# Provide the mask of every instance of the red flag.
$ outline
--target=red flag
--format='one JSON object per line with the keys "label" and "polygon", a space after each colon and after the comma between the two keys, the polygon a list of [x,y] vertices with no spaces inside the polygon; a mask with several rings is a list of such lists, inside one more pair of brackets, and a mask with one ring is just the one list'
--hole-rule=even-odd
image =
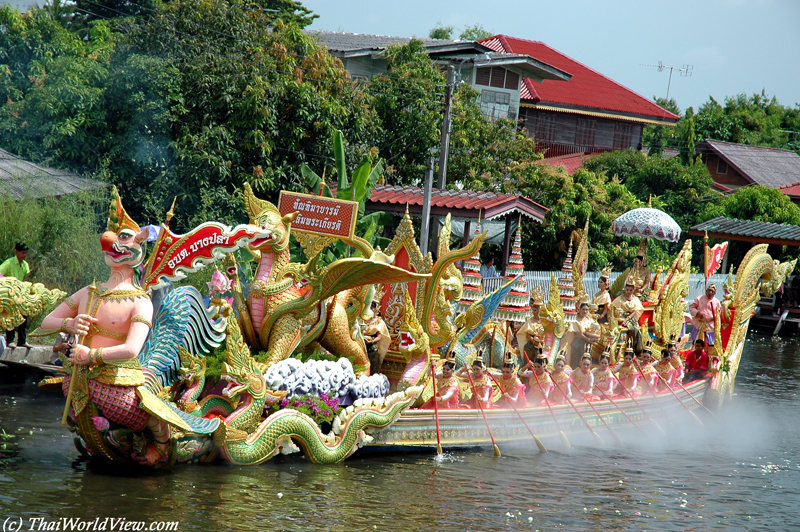
{"label": "red flag", "polygon": [[706,248],[707,255],[706,260],[707,269],[706,272],[706,278],[711,277],[715,273],[722,263],[728,245],[728,241],[716,245],[710,249]]}

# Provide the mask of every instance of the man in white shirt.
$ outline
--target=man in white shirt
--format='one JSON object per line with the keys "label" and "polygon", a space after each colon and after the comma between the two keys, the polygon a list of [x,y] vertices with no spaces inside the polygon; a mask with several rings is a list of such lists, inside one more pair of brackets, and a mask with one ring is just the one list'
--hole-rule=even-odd
{"label": "man in white shirt", "polygon": [[493,258],[489,257],[482,265],[480,269],[480,273],[483,278],[492,277],[497,277],[499,276],[496,270],[493,265]]}

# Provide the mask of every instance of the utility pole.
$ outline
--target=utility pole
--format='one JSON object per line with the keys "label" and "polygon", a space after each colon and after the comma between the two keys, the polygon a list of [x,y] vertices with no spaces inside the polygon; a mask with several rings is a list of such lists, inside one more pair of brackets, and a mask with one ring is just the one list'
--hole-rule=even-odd
{"label": "utility pole", "polygon": [[[453,97],[455,81],[455,69],[453,65],[449,65],[447,72],[447,83],[445,93],[445,104],[440,146],[439,169],[437,183],[437,189],[441,191],[446,188],[447,165],[452,116]],[[440,230],[439,224],[437,222],[434,232],[434,247],[438,249]]]}
{"label": "utility pole", "polygon": [[453,65],[449,65],[447,73],[447,82],[445,96],[445,105],[440,147],[439,170],[437,184],[437,188],[442,191],[446,186],[447,164],[451,126],[452,110],[452,104],[455,80],[455,70]]}
{"label": "utility pole", "polygon": [[432,193],[434,162],[434,158],[430,157],[429,164],[426,173],[424,189],[424,196],[422,210],[422,216],[420,234],[420,250],[424,258],[427,255],[430,232],[431,197]]}

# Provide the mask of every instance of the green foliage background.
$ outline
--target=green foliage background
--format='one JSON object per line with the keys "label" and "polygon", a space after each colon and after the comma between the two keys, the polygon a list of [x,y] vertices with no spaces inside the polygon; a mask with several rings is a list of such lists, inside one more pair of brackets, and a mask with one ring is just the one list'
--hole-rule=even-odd
{"label": "green foliage background", "polygon": [[[368,84],[351,81],[341,63],[301,29],[317,17],[298,1],[182,0],[171,1],[79,0],[74,5],[54,4],[22,14],[8,6],[0,7],[0,146],[22,157],[118,185],[130,214],[140,223],[159,223],[176,196],[174,227],[180,232],[210,219],[236,224],[246,220],[240,190],[247,180],[262,197],[275,201],[280,189],[306,191],[309,174],[322,175],[339,166],[334,155],[334,131],[342,131],[346,176],[362,175],[366,162],[374,165],[368,179],[394,185],[420,184],[429,157],[438,155],[445,76],[428,57],[420,41],[389,47],[385,54],[388,72],[374,76]],[[706,169],[697,159],[695,144],[707,138],[800,150],[800,106],[786,107],[765,93],[727,97],[721,104],[712,97],[697,110],[686,108],[676,128],[646,127],[643,141],[651,153],[611,152],[590,159],[574,175],[540,164],[535,142],[512,120],[487,120],[477,104],[478,92],[463,83],[455,92],[447,187],[522,194],[550,208],[542,224],[523,223],[525,268],[560,269],[572,232],[590,218],[590,269],[599,269],[611,261],[617,269],[628,266],[637,243],[611,236],[611,221],[625,211],[651,202],[673,216],[683,229],[719,214],[782,223],[800,223],[800,210],[778,192],[751,186],[725,198],[714,189]],[[3,215],[15,223],[4,224],[0,252],[8,255],[15,239],[26,239],[32,247],[31,260],[42,264],[38,279],[71,290],[104,275],[97,239],[106,218],[99,198],[77,198],[73,200],[2,201]],[[650,248],[651,264],[665,263],[678,245],[654,244]],[[478,23],[461,31],[461,38],[478,39],[490,34]],[[373,237],[390,222],[382,217],[367,221]],[[451,38],[456,28],[437,27],[435,38]],[[194,275],[189,281],[202,288],[211,272]],[[656,101],[679,115],[677,101]],[[665,159],[659,154],[672,147],[681,156]],[[795,251],[775,250],[786,257]]]}

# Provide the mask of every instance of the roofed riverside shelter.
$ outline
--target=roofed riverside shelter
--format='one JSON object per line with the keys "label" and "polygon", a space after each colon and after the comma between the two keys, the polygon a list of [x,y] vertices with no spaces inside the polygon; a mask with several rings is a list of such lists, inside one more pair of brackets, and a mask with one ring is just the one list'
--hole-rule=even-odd
{"label": "roofed riverside shelter", "polygon": [[[490,220],[505,219],[505,227],[503,243],[503,268],[507,266],[511,243],[510,239],[513,225],[519,217],[523,216],[540,224],[549,209],[521,195],[505,194],[464,190],[441,190],[433,188],[431,192],[431,202],[430,211],[432,217],[450,215],[455,218],[464,218],[464,225],[462,241],[466,245],[471,234],[471,220]],[[403,214],[407,208],[409,213],[421,216],[423,211],[424,190],[420,187],[383,185],[375,187],[366,205],[366,210],[370,212],[382,211]]]}
{"label": "roofed riverside shelter", "polygon": [[[736,241],[749,242],[753,244],[764,244],[786,246],[800,246],[800,226],[720,217],[712,219],[689,228],[688,234],[696,236],[703,236],[707,234],[709,238],[716,238]],[[729,254],[727,250],[720,271],[726,272]]]}
{"label": "roofed riverside shelter", "polygon": [[18,157],[0,148],[0,196],[5,196],[17,201],[50,197],[57,197],[93,189],[106,188],[108,184],[95,180],[81,177],[69,171],[56,169],[39,165]]}

